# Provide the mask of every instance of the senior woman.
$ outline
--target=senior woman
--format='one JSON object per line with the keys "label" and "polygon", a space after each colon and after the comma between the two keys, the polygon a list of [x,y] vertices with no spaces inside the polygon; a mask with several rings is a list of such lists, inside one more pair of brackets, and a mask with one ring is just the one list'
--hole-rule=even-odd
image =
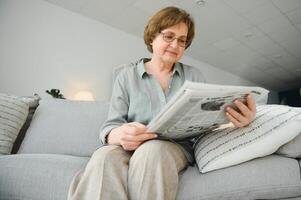
{"label": "senior woman", "polygon": [[[175,142],[156,139],[157,135],[147,131],[146,126],[150,121],[171,98],[186,80],[200,82],[204,81],[202,74],[196,69],[178,62],[186,49],[190,46],[194,36],[194,23],[187,11],[174,7],[168,7],[161,10],[150,19],[144,31],[144,40],[148,49],[152,54],[151,59],[144,58],[135,63],[124,68],[118,75],[114,85],[108,118],[104,124],[100,135],[102,142],[108,144],[95,151],[84,171],[78,174],[72,182],[69,191],[69,199],[86,200],[121,200],[125,199],[138,200],[168,200],[176,198],[178,187],[178,173],[193,162],[192,140]],[[235,126],[242,127],[248,125],[254,118],[256,111],[254,100],[248,95],[247,106],[237,100],[236,103],[241,112],[237,112],[231,108],[227,108],[226,115]]]}

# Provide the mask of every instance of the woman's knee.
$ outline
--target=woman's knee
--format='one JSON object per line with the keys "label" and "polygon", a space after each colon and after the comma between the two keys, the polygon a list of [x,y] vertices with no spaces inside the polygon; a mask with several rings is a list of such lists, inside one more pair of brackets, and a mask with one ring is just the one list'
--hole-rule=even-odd
{"label": "woman's knee", "polygon": [[115,145],[109,145],[101,147],[94,152],[89,162],[92,165],[99,165],[103,163],[113,163],[113,164],[119,161],[125,157],[127,156],[125,151],[122,147]]}
{"label": "woman's knee", "polygon": [[171,158],[172,160],[174,156],[179,156],[175,154],[183,154],[183,153],[179,146],[176,144],[169,141],[157,140],[149,140],[141,145],[139,148],[137,148],[132,157],[131,160],[137,158],[145,158],[150,161],[156,161],[165,160]]}
{"label": "woman's knee", "polygon": [[168,171],[179,172],[187,166],[188,162],[186,157],[183,151],[179,145],[168,141],[156,140],[151,140],[146,142],[138,148],[136,150],[129,161],[129,173],[133,176],[140,174],[136,172],[144,172],[144,169],[148,169],[148,172],[153,170],[156,171],[159,169],[164,171]]}

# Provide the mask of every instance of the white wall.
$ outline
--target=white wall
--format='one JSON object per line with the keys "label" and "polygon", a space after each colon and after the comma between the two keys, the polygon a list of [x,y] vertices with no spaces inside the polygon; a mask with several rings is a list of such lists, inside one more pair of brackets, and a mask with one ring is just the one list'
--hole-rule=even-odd
{"label": "white wall", "polygon": [[[38,93],[43,97],[49,97],[44,91],[53,88],[59,88],[67,98],[72,98],[77,91],[87,89],[93,92],[97,100],[108,100],[111,93],[111,78],[112,68],[121,64],[137,60],[142,57],[150,57],[142,39],[119,30],[96,21],[56,6],[41,0],[0,0],[0,92],[18,95],[30,95],[34,93]],[[206,77],[207,82],[227,84],[246,85],[255,85],[255,84],[223,71],[200,61],[184,56],[182,62],[199,67]]]}

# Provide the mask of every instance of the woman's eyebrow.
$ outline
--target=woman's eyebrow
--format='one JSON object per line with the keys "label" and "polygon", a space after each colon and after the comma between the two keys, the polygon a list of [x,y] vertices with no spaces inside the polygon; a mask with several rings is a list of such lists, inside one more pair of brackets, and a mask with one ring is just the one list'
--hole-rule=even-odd
{"label": "woman's eyebrow", "polygon": [[[171,33],[175,35],[177,34],[172,31],[167,31],[165,32],[160,32],[163,33]],[[178,37],[187,37],[187,35],[181,35]]]}

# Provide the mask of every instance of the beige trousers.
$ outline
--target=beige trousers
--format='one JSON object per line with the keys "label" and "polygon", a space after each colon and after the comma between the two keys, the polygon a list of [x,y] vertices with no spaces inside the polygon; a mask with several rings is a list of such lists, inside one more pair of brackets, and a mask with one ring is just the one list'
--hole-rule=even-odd
{"label": "beige trousers", "polygon": [[68,196],[68,200],[152,200],[175,200],[178,188],[178,173],[185,168],[188,164],[187,160],[180,146],[174,143],[167,141],[151,140],[146,142],[139,147],[132,153],[124,150],[121,146],[113,145],[104,146],[95,151],[87,165],[84,171],[75,176],[70,186]]}

